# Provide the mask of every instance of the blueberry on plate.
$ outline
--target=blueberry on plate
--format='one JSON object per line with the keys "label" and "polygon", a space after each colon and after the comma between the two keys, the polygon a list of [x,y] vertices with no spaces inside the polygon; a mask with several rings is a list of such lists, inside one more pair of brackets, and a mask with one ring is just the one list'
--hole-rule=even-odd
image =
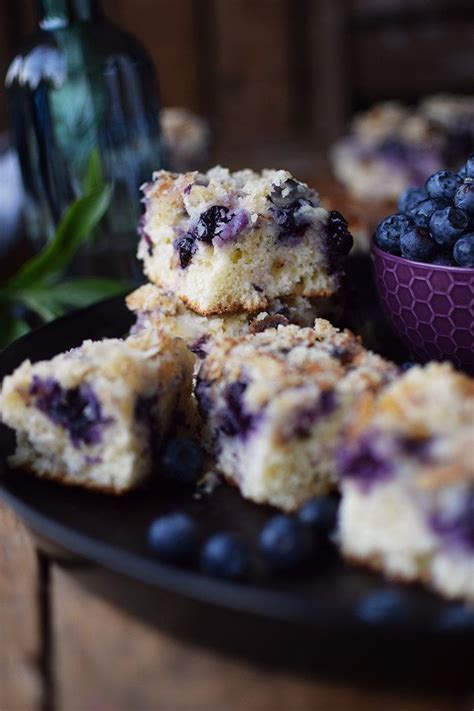
{"label": "blueberry on plate", "polygon": [[437,250],[436,245],[431,239],[427,230],[420,228],[416,228],[405,231],[401,236],[400,241],[401,254],[404,257],[411,260],[423,262],[430,262],[435,255]]}
{"label": "blueberry on plate", "polygon": [[399,212],[404,213],[411,215],[412,209],[416,207],[421,201],[425,200],[427,196],[423,188],[415,187],[410,187],[403,191],[399,199],[398,204],[398,208]]}
{"label": "blueberry on plate", "polygon": [[387,217],[378,225],[375,234],[375,242],[382,250],[395,255],[400,255],[400,237],[405,231],[414,227],[414,223],[410,217],[400,214],[395,214]]}
{"label": "blueberry on plate", "polygon": [[336,526],[338,510],[338,501],[332,497],[326,496],[320,496],[312,499],[306,502],[298,511],[297,518],[303,525],[307,526],[316,533],[320,533],[327,534],[332,532]]}
{"label": "blueberry on plate", "polygon": [[196,440],[186,437],[176,437],[167,443],[162,453],[161,462],[163,477],[168,481],[179,485],[188,486],[194,485],[202,472],[203,464],[203,452]]}
{"label": "blueberry on plate", "polygon": [[456,605],[451,605],[441,613],[437,621],[437,627],[444,631],[457,633],[462,632],[470,633],[474,632],[474,610],[473,608],[463,604],[454,604]]}
{"label": "blueberry on plate", "polygon": [[470,268],[474,268],[474,233],[470,233],[463,236],[455,243],[453,252],[454,260],[458,266]]}
{"label": "blueberry on plate", "polygon": [[462,184],[462,178],[454,172],[445,170],[441,170],[430,176],[426,182],[425,187],[426,191],[431,198],[444,198],[452,201],[457,190]]}
{"label": "blueberry on plate", "polygon": [[456,191],[454,199],[454,205],[458,208],[466,212],[470,217],[474,217],[474,182],[464,182]]}
{"label": "blueberry on plate", "polygon": [[200,569],[206,574],[229,580],[239,580],[245,578],[248,574],[250,570],[250,555],[247,546],[241,541],[237,535],[229,532],[221,532],[213,535],[205,542],[201,550],[199,564],[200,562]]}
{"label": "blueberry on plate", "polygon": [[366,623],[370,625],[391,624],[397,625],[400,622],[410,621],[417,615],[406,592],[395,588],[380,588],[371,592],[360,601],[357,607],[357,616]]}
{"label": "blueberry on plate", "polygon": [[262,529],[259,539],[259,548],[263,557],[273,570],[284,573],[296,570],[309,560],[314,551],[314,538],[310,529],[295,518],[284,515],[276,515],[270,519]]}
{"label": "blueberry on plate", "polygon": [[469,219],[466,213],[458,208],[450,206],[435,211],[431,216],[429,223],[430,232],[435,241],[445,249],[453,245],[455,241],[465,233],[469,225]]}
{"label": "blueberry on plate", "polygon": [[193,519],[185,513],[179,512],[173,512],[160,517],[153,521],[148,530],[148,544],[151,551],[159,558],[167,562],[181,563],[189,560],[194,556],[197,551],[199,540],[199,534],[197,525]]}
{"label": "blueberry on plate", "polygon": [[428,228],[430,219],[435,212],[447,207],[451,204],[449,201],[443,198],[429,198],[422,201],[413,209],[412,216],[417,227]]}

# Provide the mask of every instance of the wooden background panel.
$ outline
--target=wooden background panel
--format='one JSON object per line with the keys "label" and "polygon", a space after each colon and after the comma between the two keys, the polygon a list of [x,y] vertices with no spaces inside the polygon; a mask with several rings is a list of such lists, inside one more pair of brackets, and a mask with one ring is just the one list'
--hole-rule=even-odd
{"label": "wooden background panel", "polygon": [[291,130],[289,38],[287,16],[288,5],[284,0],[225,0],[214,0],[216,18],[216,124],[218,132],[229,147],[255,143],[260,140],[277,142],[290,137]]}
{"label": "wooden background panel", "polygon": [[[157,67],[164,105],[181,105],[205,115],[213,125],[218,159],[252,163],[252,156],[279,151],[293,155],[298,144],[301,160],[312,163],[311,151],[323,148],[343,131],[348,119],[354,111],[380,99],[397,98],[416,101],[425,93],[445,90],[472,93],[472,77],[474,73],[474,1],[470,0],[135,0],[102,0],[106,12],[120,25],[134,34],[148,49]],[[33,0],[0,0],[0,75],[4,76],[14,50],[31,27]],[[6,126],[5,98],[0,80],[0,131]]]}
{"label": "wooden background panel", "polygon": [[129,0],[105,0],[103,6],[108,15],[121,26],[141,40],[150,54],[158,71],[163,104],[169,106],[185,106],[196,111],[202,110],[199,99],[196,55],[197,56],[194,16],[194,0]]}
{"label": "wooden background panel", "polygon": [[354,72],[354,88],[366,103],[377,99],[391,97],[416,99],[421,95],[440,91],[461,92],[472,91],[472,78],[474,74],[474,17],[460,22],[453,22],[448,24],[426,23],[414,26],[395,25],[387,28],[357,32],[353,36]]}
{"label": "wooden background panel", "polygon": [[342,133],[351,110],[352,94],[352,72],[350,50],[348,39],[348,14],[346,10],[346,3],[332,0],[320,0],[311,6],[311,12],[308,19],[311,30],[311,90],[309,96],[312,106],[312,118],[313,136],[315,143],[320,149],[325,150],[330,142]]}
{"label": "wooden background panel", "polygon": [[408,16],[416,14],[423,14],[425,18],[434,13],[439,14],[451,14],[467,10],[472,10],[472,0],[350,0],[353,14],[360,19],[366,19],[380,17],[400,16],[401,15]]}

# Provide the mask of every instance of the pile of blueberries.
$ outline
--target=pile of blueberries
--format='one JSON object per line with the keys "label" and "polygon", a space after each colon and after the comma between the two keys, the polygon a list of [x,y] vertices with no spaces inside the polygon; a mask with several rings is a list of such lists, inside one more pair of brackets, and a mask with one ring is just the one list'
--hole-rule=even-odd
{"label": "pile of blueberries", "polygon": [[[165,562],[181,565],[196,564],[201,571],[209,575],[232,581],[248,579],[256,567],[278,574],[286,575],[300,570],[315,557],[318,552],[323,553],[335,528],[337,519],[338,501],[331,497],[319,497],[308,501],[294,516],[278,514],[272,517],[266,522],[259,534],[257,550],[253,550],[238,534],[232,531],[218,531],[207,537],[203,536],[197,521],[185,512],[175,511],[159,517],[152,522],[148,530],[148,547],[155,556]],[[162,459],[163,476],[177,486],[189,486],[195,484],[201,474],[203,459],[198,444],[188,438],[176,438],[166,446]]]}
{"label": "pile of blueberries", "polygon": [[382,250],[412,260],[438,265],[474,268],[474,153],[457,173],[445,170],[434,173],[426,182],[424,188],[410,187],[402,194],[398,203],[399,213],[387,217],[378,226],[375,235],[375,242]]}

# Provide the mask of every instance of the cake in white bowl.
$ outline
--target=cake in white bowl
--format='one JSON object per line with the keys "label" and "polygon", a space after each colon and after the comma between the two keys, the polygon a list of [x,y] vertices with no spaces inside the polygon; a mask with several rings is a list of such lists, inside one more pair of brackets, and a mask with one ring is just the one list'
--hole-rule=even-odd
{"label": "cake in white bowl", "polygon": [[423,368],[416,366],[378,395],[371,395],[356,409],[339,456],[342,493],[339,528],[341,550],[349,560],[366,565],[398,581],[421,582],[449,598],[462,598],[474,603],[474,380],[455,371],[449,364],[431,364]]}
{"label": "cake in white bowl", "polygon": [[12,466],[29,470],[39,476],[112,493],[122,493],[138,485],[151,473],[154,457],[169,431],[188,409],[192,389],[193,357],[183,342],[164,334],[159,341],[155,336],[150,347],[145,338],[128,342],[114,339],[95,342],[87,341],[80,347],[34,364],[27,360],[10,375],[4,378],[0,396],[0,414],[2,421],[16,431],[17,443],[16,451],[9,461]]}
{"label": "cake in white bowl", "polygon": [[337,291],[340,281],[342,257],[348,253],[352,245],[352,238],[343,217],[336,211],[329,212],[320,206],[318,195],[305,184],[296,180],[286,170],[264,170],[260,174],[247,169],[233,173],[224,168],[216,167],[204,174],[194,172],[179,174],[161,171],[154,174],[153,181],[144,187],[145,212],[141,223],[138,256],[143,262],[145,274],[151,282],[174,294],[192,310],[204,316],[228,313],[265,311],[272,300],[298,296],[309,297],[328,296]]}

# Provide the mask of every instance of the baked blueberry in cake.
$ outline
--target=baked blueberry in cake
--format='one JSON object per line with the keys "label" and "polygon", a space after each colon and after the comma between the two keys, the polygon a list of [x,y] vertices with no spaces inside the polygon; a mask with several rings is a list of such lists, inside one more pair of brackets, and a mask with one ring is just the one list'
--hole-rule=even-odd
{"label": "baked blueberry in cake", "polygon": [[340,332],[323,319],[317,319],[314,328],[300,328],[294,325],[281,325],[274,329],[235,338],[222,338],[216,341],[200,368],[195,391],[204,425],[205,446],[215,456],[218,469],[239,488],[243,496],[260,503],[269,503],[290,512],[312,496],[327,492],[337,485],[335,457],[343,425],[356,403],[367,393],[375,392],[397,374],[395,366],[364,349],[357,338],[348,331]]}
{"label": "baked blueberry in cake", "polygon": [[293,323],[303,326],[312,326],[317,315],[324,311],[327,306],[322,299],[313,300],[303,297],[292,297],[274,300],[269,303],[265,312],[255,313],[231,313],[219,315],[203,316],[192,311],[174,294],[152,284],[146,284],[128,295],[126,302],[128,307],[137,317],[131,333],[134,337],[141,334],[165,331],[176,337],[183,338],[191,351],[199,358],[203,358],[212,346],[214,339],[223,336],[237,336],[284,324]]}
{"label": "baked blueberry in cake", "polygon": [[111,339],[97,342],[85,341],[81,347],[34,364],[27,360],[3,381],[0,399],[0,414],[4,423],[16,430],[17,448],[10,460],[12,466],[30,470],[37,475],[113,493],[121,493],[138,485],[151,471],[153,460],[168,432],[187,407],[192,388],[193,356],[182,342],[164,334],[159,342],[156,338],[150,348],[145,340],[125,341]]}
{"label": "baked blueberry in cake", "polygon": [[474,602],[474,380],[455,371],[449,364],[431,364],[425,367],[414,366],[381,393],[369,395],[356,409],[339,454],[342,495],[339,524],[340,546],[345,557],[380,571],[397,580],[422,582],[449,598],[463,598]]}
{"label": "baked blueberry in cake", "polygon": [[146,209],[140,227],[139,258],[143,261],[145,274],[151,282],[174,294],[195,312],[205,316],[230,312],[255,312],[265,310],[271,301],[278,298],[329,296],[338,289],[341,270],[341,259],[350,251],[352,239],[343,216],[335,211],[330,213],[320,206],[318,194],[283,170],[265,170],[261,173],[245,170],[234,173],[217,166],[204,175],[196,172],[177,174],[161,171],[155,174],[152,182],[144,187]]}

